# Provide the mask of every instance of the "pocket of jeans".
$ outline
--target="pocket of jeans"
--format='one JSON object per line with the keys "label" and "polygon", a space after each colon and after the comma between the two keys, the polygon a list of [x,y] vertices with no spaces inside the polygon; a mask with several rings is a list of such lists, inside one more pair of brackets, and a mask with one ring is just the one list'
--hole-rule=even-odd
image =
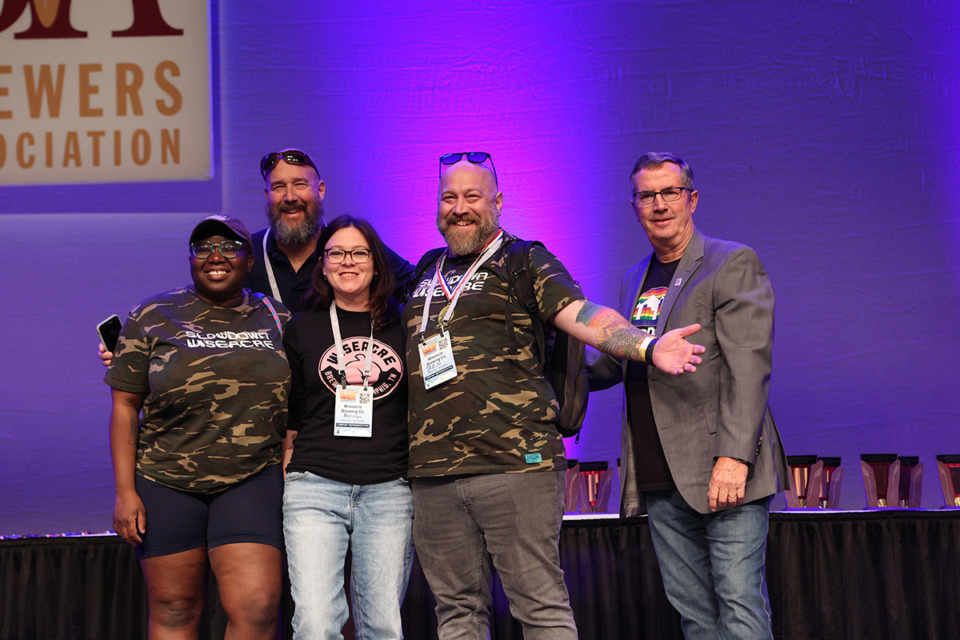
{"label": "pocket of jeans", "polygon": [[301,471],[294,471],[290,472],[287,472],[285,478],[285,484],[288,484],[294,482],[303,478],[307,475],[307,472]]}

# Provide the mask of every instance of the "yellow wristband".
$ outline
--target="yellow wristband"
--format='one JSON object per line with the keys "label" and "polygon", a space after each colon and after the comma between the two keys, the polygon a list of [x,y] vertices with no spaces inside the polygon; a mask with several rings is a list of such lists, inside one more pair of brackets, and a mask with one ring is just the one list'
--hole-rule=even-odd
{"label": "yellow wristband", "polygon": [[639,350],[643,358],[642,362],[649,364],[646,358],[647,353],[647,349],[650,344],[654,338],[648,335],[643,337],[639,347]]}

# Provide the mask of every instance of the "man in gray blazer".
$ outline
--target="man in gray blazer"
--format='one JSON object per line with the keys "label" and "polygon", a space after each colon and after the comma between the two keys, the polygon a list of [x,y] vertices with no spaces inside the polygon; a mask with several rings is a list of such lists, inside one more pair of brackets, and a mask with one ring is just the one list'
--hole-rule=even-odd
{"label": "man in gray blazer", "polygon": [[680,611],[685,638],[773,638],[764,569],[770,500],[787,482],[786,459],[767,405],[771,367],[774,297],[769,279],[753,249],[741,244],[706,237],[695,228],[692,217],[699,200],[689,165],[671,153],[647,153],[638,160],[631,175],[634,211],[655,252],[629,270],[621,285],[621,313],[637,326],[658,337],[673,328],[698,323],[703,329],[690,340],[707,348],[697,374],[678,378],[605,356],[591,368],[591,389],[605,388],[624,380],[625,412],[622,439],[621,512],[626,517],[648,513],[651,533],[669,600]]}

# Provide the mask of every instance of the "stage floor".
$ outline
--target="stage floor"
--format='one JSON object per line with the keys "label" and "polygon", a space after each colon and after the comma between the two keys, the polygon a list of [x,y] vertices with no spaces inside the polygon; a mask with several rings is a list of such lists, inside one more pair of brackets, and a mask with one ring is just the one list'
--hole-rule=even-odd
{"label": "stage floor", "polygon": [[[792,511],[771,513],[767,571],[776,639],[954,640],[960,628],[960,510],[885,510],[881,511]],[[134,552],[115,536],[12,538],[0,541],[0,640],[92,640],[145,638],[147,612],[145,588]],[[566,518],[561,533],[561,560],[580,632],[584,640],[681,638],[677,615],[665,598],[645,518],[581,517]],[[412,640],[436,639],[433,597],[417,564],[403,606],[405,636]],[[510,616],[501,588],[495,586],[493,639],[522,638],[520,627]],[[211,578],[211,598],[203,625],[202,638],[222,638],[224,619]],[[293,605],[287,597],[284,613],[288,619]],[[290,637],[288,624],[283,637]]]}

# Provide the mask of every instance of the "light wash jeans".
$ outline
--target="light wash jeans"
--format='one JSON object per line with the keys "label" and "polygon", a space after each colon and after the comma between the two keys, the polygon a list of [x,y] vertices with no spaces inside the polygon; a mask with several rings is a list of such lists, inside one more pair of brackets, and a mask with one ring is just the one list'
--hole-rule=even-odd
{"label": "light wash jeans", "polygon": [[436,598],[440,640],[484,640],[490,637],[492,570],[496,569],[508,599],[511,613],[522,625],[525,640],[576,640],[577,632],[567,590],[559,564],[558,541],[564,506],[564,472],[547,472],[517,474],[497,473],[493,474],[412,480],[415,509],[414,538],[421,567]]}
{"label": "light wash jeans", "polygon": [[667,495],[645,494],[651,534],[668,598],[681,615],[681,626],[686,640],[773,639],[771,613],[765,577],[765,556],[768,531],[770,497],[706,515],[694,511],[675,490]]}
{"label": "light wash jeans", "polygon": [[402,638],[400,607],[403,601],[413,561],[412,530],[413,505],[409,483],[403,479],[372,485],[351,485],[327,479],[308,472],[289,472],[286,477],[283,502],[283,523],[292,594],[295,605],[293,624],[295,638],[299,640],[339,640],[349,613],[344,586],[344,566],[348,547],[352,553],[350,584],[356,640],[392,640]]}

